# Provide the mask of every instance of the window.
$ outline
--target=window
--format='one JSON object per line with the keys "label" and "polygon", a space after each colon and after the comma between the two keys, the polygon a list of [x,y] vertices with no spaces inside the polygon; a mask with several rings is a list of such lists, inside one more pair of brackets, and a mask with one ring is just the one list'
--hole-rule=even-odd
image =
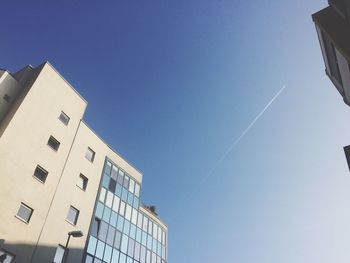
{"label": "window", "polygon": [[111,176],[112,179],[117,180],[118,173],[118,169],[114,166],[113,165]]}
{"label": "window", "polygon": [[138,198],[139,197],[140,191],[140,186],[137,182],[135,185],[135,194]]}
{"label": "window", "polygon": [[109,191],[107,191],[107,194],[105,204],[107,207],[112,208],[113,201],[114,195],[114,194]]}
{"label": "window", "polygon": [[27,223],[29,223],[30,220],[33,212],[33,209],[26,205],[27,204],[22,203],[21,204],[17,213],[16,217],[23,221]]}
{"label": "window", "polygon": [[66,220],[70,223],[74,225],[78,224],[77,223],[77,222],[79,215],[79,210],[75,208],[72,206],[70,206]]}
{"label": "window", "polygon": [[69,122],[70,119],[62,110],[61,113],[59,117],[59,120],[64,124],[67,126]]}
{"label": "window", "polygon": [[95,217],[94,220],[92,227],[91,233],[92,235],[97,237],[99,233],[100,229],[101,221],[99,218]]}
{"label": "window", "polygon": [[111,246],[113,246],[114,239],[115,233],[115,228],[111,226],[109,226],[107,236],[106,243],[110,245]]}
{"label": "window", "polygon": [[135,181],[131,179],[130,180],[129,187],[129,191],[132,193],[134,193],[135,183]]}
{"label": "window", "polygon": [[88,178],[86,177],[82,174],[80,174],[79,177],[77,185],[78,187],[85,191],[87,187],[88,182]]}
{"label": "window", "polygon": [[99,221],[101,222],[100,225],[99,231],[98,234],[98,238],[103,241],[105,241],[107,236],[108,226],[109,225],[105,222],[103,221]]}
{"label": "window", "polygon": [[124,179],[123,185],[127,190],[129,188],[129,184],[130,178],[126,175],[125,174]]}
{"label": "window", "polygon": [[3,98],[5,101],[9,103],[11,99],[11,97],[7,94],[5,94]]}
{"label": "window", "polygon": [[93,162],[95,157],[95,153],[89,146],[88,148],[85,156],[86,158],[87,159],[91,162]]}
{"label": "window", "polygon": [[55,151],[58,151],[59,145],[60,147],[60,142],[52,136],[50,136],[50,137],[47,144]]}
{"label": "window", "polygon": [[53,262],[56,263],[60,263],[62,262],[65,251],[65,249],[62,245],[58,245],[57,249],[56,250],[55,256]]}
{"label": "window", "polygon": [[0,262],[6,263],[10,263],[14,262],[15,256],[12,254],[2,249],[0,249],[0,260],[3,260],[1,261]]}
{"label": "window", "polygon": [[122,233],[116,230],[114,243],[114,247],[118,249],[120,248],[121,241],[122,235]]}
{"label": "window", "polygon": [[38,165],[37,164],[36,170],[35,168],[34,174],[33,176],[40,181],[40,182],[45,183],[48,173],[45,169]]}

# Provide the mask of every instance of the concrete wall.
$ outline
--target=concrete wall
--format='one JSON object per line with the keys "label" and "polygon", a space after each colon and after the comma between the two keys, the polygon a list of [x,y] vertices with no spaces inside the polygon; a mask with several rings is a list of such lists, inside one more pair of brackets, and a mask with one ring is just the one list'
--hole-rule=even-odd
{"label": "concrete wall", "polygon": [[[8,72],[3,72],[0,81],[0,91],[11,91],[17,89],[19,95],[0,125],[0,176],[1,180],[0,189],[0,206],[4,212],[0,213],[0,248],[7,250],[16,256],[15,262],[52,262],[58,244],[65,245],[68,232],[74,230],[83,230],[84,238],[72,238],[69,245],[70,251],[67,262],[80,262],[81,260],[92,216],[103,167],[106,157],[110,159],[141,184],[142,180],[142,175],[95,134],[82,120],[87,103],[48,62],[34,69],[25,68],[12,76]],[[21,202],[34,209],[30,222],[26,223],[15,217]],[[76,225],[74,226],[66,220],[70,205],[81,211]],[[35,169],[38,164],[50,173],[44,183],[37,180],[33,175]],[[79,188],[77,184],[80,172],[89,179],[86,192]],[[61,144],[57,152],[47,145],[50,136],[54,136]],[[95,151],[95,157],[93,163],[86,159],[85,156],[88,146]],[[58,118],[62,110],[71,118],[68,125],[64,125]]]}
{"label": "concrete wall", "polygon": [[337,56],[338,65],[342,81],[343,85],[344,95],[344,100],[347,100],[345,101],[350,102],[350,77],[349,64],[343,55],[336,49],[335,48],[336,58]]}
{"label": "concrete wall", "polygon": [[[37,242],[44,223],[69,151],[78,126],[85,110],[86,103],[47,62],[41,69],[40,73],[33,84],[22,99],[16,110],[12,112],[11,118],[3,129],[0,139],[0,174],[1,178],[0,191],[0,206],[4,212],[0,214],[0,236],[4,241],[4,249],[8,246],[15,250],[17,244],[30,245],[27,250],[10,251],[16,255],[16,262],[28,262],[33,252],[33,247]],[[22,202],[34,209],[32,217],[28,225],[15,217],[21,202]],[[47,179],[44,184],[34,178],[33,173],[38,164],[49,172]],[[46,144],[51,134],[61,142],[60,148],[56,153]],[[71,117],[68,127],[64,125],[58,118],[62,110]]]}
{"label": "concrete wall", "polygon": [[[0,77],[0,123],[9,110],[11,106],[16,98],[19,92],[22,90],[23,86],[19,84],[17,80],[12,77],[8,72],[4,71],[3,71]],[[5,95],[9,95],[9,102],[4,99]]]}
{"label": "concrete wall", "polygon": [[[105,160],[106,156],[123,169],[137,181],[141,184],[142,175],[113,151],[83,122],[81,122],[75,139],[55,197],[39,243],[39,247],[50,246],[56,246],[59,244],[64,245],[66,241],[68,231],[81,230],[84,234],[84,238],[72,238],[69,247],[75,249],[69,253],[68,262],[81,262],[84,248],[90,225]],[[74,226],[65,220],[71,205],[78,209],[80,212],[77,224]],[[48,255],[43,248],[36,256],[34,262],[43,262],[48,259],[53,258],[54,254]],[[78,178],[81,173],[88,178],[88,185],[85,192],[77,186]],[[88,146],[95,151],[95,157],[93,163],[86,159],[85,156]]]}
{"label": "concrete wall", "polygon": [[[3,114],[3,119],[0,118],[0,206],[3,210],[0,214],[0,249],[5,250],[16,256],[15,263],[40,262],[52,262],[58,245],[65,245],[68,231],[81,230],[85,235],[80,238],[71,238],[69,246],[68,263],[81,262],[88,234],[105,160],[109,159],[125,171],[139,183],[142,184],[142,174],[138,171],[111,148],[91,129],[82,120],[87,103],[61,75],[47,62],[35,68],[29,66],[12,75],[5,71],[0,71],[0,95],[5,92],[13,93],[15,98],[10,107],[6,106],[1,107]],[[24,222],[15,217],[22,202],[34,210],[29,223]],[[33,175],[37,164],[49,172],[45,183],[36,179]],[[73,206],[80,211],[77,223],[73,225],[66,220],[70,206]],[[55,137],[60,143],[59,151],[54,151],[47,143],[50,136]],[[80,173],[89,179],[86,191],[77,186]],[[168,229],[159,218],[146,209],[139,208],[165,229]],[[93,162],[88,161],[85,156],[89,146],[96,154]],[[63,124],[59,119],[62,110],[70,119],[68,125]]]}

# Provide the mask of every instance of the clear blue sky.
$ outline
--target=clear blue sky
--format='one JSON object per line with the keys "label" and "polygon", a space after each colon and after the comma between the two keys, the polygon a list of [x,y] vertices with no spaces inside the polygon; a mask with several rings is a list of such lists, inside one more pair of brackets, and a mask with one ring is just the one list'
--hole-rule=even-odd
{"label": "clear blue sky", "polygon": [[[311,14],[325,6],[327,0],[259,0],[253,1],[234,0],[118,1],[8,1],[1,3],[0,66],[14,71],[29,63],[36,65],[48,59],[89,102],[85,119],[101,136],[144,173],[142,200],[157,205],[159,213],[169,226],[169,263],[202,263],[225,262],[250,263],[309,263],[350,262],[350,176],[342,150],[343,145],[350,144],[350,111],[324,73],[324,67]],[[206,181],[198,183],[217,162],[225,151],[285,83],[287,88]]]}

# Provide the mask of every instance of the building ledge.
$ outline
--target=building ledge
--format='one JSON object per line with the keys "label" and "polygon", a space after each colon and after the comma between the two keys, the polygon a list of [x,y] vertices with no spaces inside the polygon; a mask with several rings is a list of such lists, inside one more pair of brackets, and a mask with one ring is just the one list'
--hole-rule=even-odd
{"label": "building ledge", "polygon": [[337,11],[332,7],[327,7],[316,13],[312,15],[312,18],[315,23],[322,31],[325,34],[330,38],[337,48],[348,61],[350,61],[350,34],[349,25],[345,19],[341,17]]}

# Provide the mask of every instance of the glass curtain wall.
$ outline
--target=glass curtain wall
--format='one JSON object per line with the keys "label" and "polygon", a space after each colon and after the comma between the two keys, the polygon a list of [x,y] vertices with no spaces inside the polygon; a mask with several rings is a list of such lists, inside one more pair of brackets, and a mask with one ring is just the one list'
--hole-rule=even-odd
{"label": "glass curtain wall", "polygon": [[101,187],[99,190],[99,195],[96,201],[95,210],[92,220],[84,258],[84,263],[166,263],[166,245],[167,235],[166,230],[145,214],[139,210],[140,204],[140,192],[141,186],[129,175],[109,160],[106,159],[103,171]]}

